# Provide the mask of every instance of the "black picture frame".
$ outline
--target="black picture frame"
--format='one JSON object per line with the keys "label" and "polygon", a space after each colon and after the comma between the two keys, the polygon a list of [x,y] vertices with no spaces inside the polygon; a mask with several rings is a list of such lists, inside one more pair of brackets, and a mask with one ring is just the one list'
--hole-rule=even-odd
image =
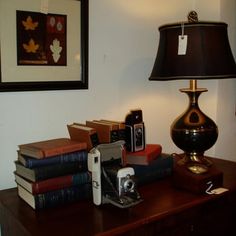
{"label": "black picture frame", "polygon": [[[1,47],[0,48],[0,92],[21,91],[32,91],[55,90],[75,90],[88,89],[89,82],[88,77],[88,40],[89,34],[88,36],[89,6],[89,0],[73,0],[80,2],[80,9],[81,11],[77,14],[80,14],[80,66],[80,74],[78,74],[78,80],[70,80],[70,79],[68,74],[68,79],[63,80],[59,80],[55,79],[47,81],[43,80],[23,81],[16,81],[10,82],[6,80],[2,77],[2,72],[3,72],[1,64],[2,60],[3,60],[1,51]],[[55,73],[50,75],[55,77]],[[76,27],[76,21],[73,26]],[[32,67],[29,64],[28,67]],[[1,46],[1,40],[0,41],[0,46]],[[3,1],[9,1],[5,0]],[[6,56],[8,55],[3,55]]]}

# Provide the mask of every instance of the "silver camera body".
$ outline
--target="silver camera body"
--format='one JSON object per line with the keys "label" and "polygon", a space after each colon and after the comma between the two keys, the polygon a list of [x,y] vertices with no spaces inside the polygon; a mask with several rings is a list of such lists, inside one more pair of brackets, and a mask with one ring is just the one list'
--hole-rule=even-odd
{"label": "silver camera body", "polygon": [[135,177],[134,169],[130,167],[122,167],[123,154],[125,155],[124,145],[124,141],[121,140],[116,142],[107,144],[101,144],[91,150],[88,155],[88,168],[92,173],[93,200],[95,205],[99,205],[107,203],[110,203],[121,208],[125,208],[133,206],[137,204],[142,201],[142,200],[137,190],[134,177]]}

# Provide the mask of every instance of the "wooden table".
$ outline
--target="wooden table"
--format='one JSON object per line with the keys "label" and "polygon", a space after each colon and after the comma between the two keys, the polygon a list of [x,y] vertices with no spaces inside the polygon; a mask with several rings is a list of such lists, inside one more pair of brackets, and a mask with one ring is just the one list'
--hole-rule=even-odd
{"label": "wooden table", "polygon": [[0,220],[2,236],[41,235],[39,236],[56,235],[61,236],[80,235],[84,236],[89,235],[159,235],[163,236],[208,235],[236,235],[236,230],[234,226],[236,222],[236,163],[218,159],[214,159],[214,163],[218,168],[224,172],[224,186],[230,190],[222,195],[197,195],[174,188],[172,184],[171,177],[163,180],[140,187],[139,191],[144,201],[135,207],[127,209],[120,209],[110,205],[105,205],[98,207],[94,206],[91,201],[85,201],[60,207],[35,211],[22,200],[18,197],[16,188],[4,190],[0,191]]}

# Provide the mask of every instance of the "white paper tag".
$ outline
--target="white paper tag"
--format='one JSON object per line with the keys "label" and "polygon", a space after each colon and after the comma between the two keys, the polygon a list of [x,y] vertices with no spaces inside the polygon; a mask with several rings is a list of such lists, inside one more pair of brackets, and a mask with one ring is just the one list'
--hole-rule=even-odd
{"label": "white paper tag", "polygon": [[229,190],[228,189],[220,187],[221,188],[218,188],[211,190],[211,193],[214,194],[220,194],[225,192]]}
{"label": "white paper tag", "polygon": [[49,0],[41,0],[41,8],[40,12],[44,14],[48,14],[48,10]]}
{"label": "white paper tag", "polygon": [[186,55],[187,45],[188,36],[186,35],[179,35],[178,46],[178,55]]}

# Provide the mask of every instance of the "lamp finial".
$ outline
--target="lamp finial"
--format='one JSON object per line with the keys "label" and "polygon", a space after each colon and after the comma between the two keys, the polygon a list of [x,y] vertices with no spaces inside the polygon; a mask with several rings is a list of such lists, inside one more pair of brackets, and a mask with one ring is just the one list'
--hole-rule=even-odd
{"label": "lamp finial", "polygon": [[198,21],[198,15],[196,11],[190,11],[188,15],[188,22],[191,23],[197,23]]}

